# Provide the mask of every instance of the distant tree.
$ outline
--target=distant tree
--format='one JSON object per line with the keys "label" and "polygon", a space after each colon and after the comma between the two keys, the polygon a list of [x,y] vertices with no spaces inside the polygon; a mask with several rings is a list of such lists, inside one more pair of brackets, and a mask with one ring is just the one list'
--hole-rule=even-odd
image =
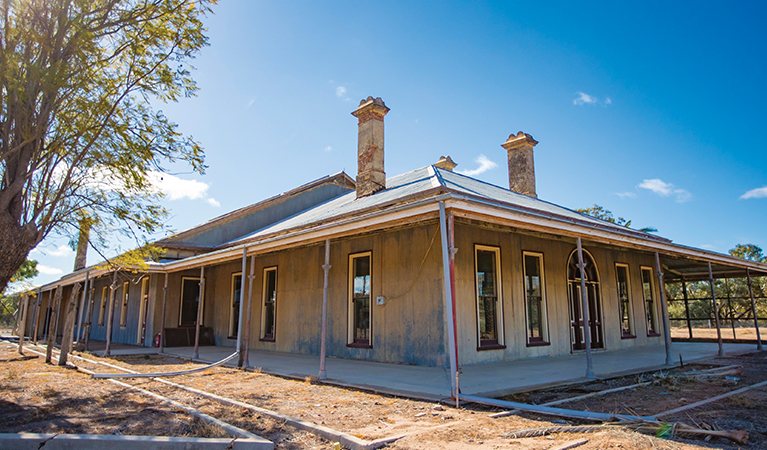
{"label": "distant tree", "polygon": [[767,256],[763,255],[763,250],[759,246],[752,244],[738,244],[727,252],[732,256],[748,260],[759,262],[767,262]]}
{"label": "distant tree", "polygon": [[197,88],[185,63],[207,44],[202,18],[217,0],[0,0],[0,293],[27,259],[29,251],[51,233],[70,236],[78,233],[78,221],[85,216],[93,218],[95,239],[119,231],[142,244],[148,235],[162,228],[167,211],[157,203],[162,194],[153,187],[152,180],[166,170],[164,165],[182,161],[201,174],[205,170],[202,146],[191,138],[180,134],[175,124],[151,106],[154,100],[166,102],[195,94]]}
{"label": "distant tree", "polygon": [[[631,220],[627,220],[622,217],[614,217],[612,212],[599,205],[595,204],[592,207],[575,209],[575,211],[581,213],[592,216],[599,219],[622,226],[630,227],[631,223]],[[659,230],[653,227],[646,227],[637,230],[646,233],[655,233]]]}

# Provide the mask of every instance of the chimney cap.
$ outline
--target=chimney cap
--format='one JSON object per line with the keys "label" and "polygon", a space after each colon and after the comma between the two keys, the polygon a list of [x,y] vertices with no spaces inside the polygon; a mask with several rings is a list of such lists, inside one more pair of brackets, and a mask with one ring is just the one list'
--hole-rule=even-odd
{"label": "chimney cap", "polygon": [[454,162],[449,155],[447,156],[441,156],[440,159],[433,165],[439,168],[447,170],[452,172],[453,170],[457,165],[458,164]]}
{"label": "chimney cap", "polygon": [[511,150],[515,149],[524,145],[534,146],[539,143],[529,134],[520,131],[515,135],[512,133],[509,137],[505,143],[501,144],[503,148],[507,150]]}
{"label": "chimney cap", "polygon": [[382,116],[386,114],[390,110],[385,104],[383,100],[379,97],[374,99],[372,96],[369,96],[365,99],[361,100],[359,105],[357,109],[353,112],[351,114],[359,118],[361,114],[369,111],[377,113]]}

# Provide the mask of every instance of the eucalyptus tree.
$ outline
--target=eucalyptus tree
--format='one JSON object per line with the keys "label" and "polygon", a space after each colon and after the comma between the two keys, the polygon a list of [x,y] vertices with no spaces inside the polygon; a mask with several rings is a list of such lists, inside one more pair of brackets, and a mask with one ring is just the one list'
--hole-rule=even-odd
{"label": "eucalyptus tree", "polygon": [[52,233],[67,236],[77,235],[78,222],[86,217],[95,224],[91,235],[98,239],[118,230],[139,240],[161,228],[167,211],[157,203],[162,195],[152,184],[172,165],[183,162],[199,173],[205,172],[203,147],[190,136],[181,135],[174,123],[152,105],[195,95],[197,87],[191,76],[189,63],[208,42],[203,21],[217,0],[0,0],[0,292],[23,264],[30,250]]}

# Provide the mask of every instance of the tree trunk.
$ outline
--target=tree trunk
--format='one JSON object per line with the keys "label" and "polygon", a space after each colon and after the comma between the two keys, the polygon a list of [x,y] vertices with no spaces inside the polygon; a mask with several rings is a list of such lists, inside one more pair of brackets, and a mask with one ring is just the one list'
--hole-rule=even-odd
{"label": "tree trunk", "polygon": [[80,284],[78,282],[73,288],[67,306],[60,353],[58,364],[60,366],[66,366],[69,351],[71,347],[75,323],[78,298],[80,288]]}
{"label": "tree trunk", "polygon": [[62,296],[62,289],[60,285],[56,290],[55,296],[52,304],[50,318],[47,330],[47,340],[46,356],[45,363],[51,363],[52,352],[56,337],[55,326],[57,325],[54,323]]}
{"label": "tree trunk", "polygon": [[33,225],[29,224],[24,226],[20,226],[9,213],[0,211],[0,292],[4,291],[11,279],[26,260],[29,252],[38,242],[38,234]]}

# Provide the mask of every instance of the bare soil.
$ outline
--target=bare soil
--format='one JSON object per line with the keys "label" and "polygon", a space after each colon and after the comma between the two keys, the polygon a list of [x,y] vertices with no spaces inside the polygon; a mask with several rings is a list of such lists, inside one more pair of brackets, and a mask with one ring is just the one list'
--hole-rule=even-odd
{"label": "bare soil", "polygon": [[[579,449],[621,448],[626,449],[646,449],[738,448],[716,437],[709,442],[700,440],[670,441],[621,429],[611,429],[589,434],[560,433],[543,437],[512,439],[502,436],[510,431],[558,425],[559,418],[525,414],[493,419],[488,415],[501,410],[477,405],[464,405],[460,408],[319,384],[314,380],[297,380],[227,368],[216,368],[206,372],[169,378],[174,382],[221,395],[322,425],[368,440],[407,434],[388,447],[398,449],[478,449],[493,448],[550,449],[571,441],[588,439]],[[72,370],[44,364],[42,358],[0,362],[0,432],[48,432],[220,437],[226,434],[155,400]],[[277,449],[309,449],[332,448],[332,443],[244,409],[225,406],[196,395],[152,381],[134,379],[127,382],[168,397],[275,442]],[[703,389],[685,384],[648,386],[656,390],[630,390],[617,398],[597,397],[592,402],[565,404],[565,408],[620,412],[632,409],[647,415],[677,407],[683,397],[687,403],[737,387],[712,384]],[[713,427],[747,429],[760,445],[764,444],[765,390],[754,391],[690,412],[692,418]],[[106,359],[83,354],[89,359],[105,361],[141,372],[162,372],[190,369],[200,365],[165,356],[135,356]],[[531,394],[522,400],[541,403],[557,397],[572,397],[600,387],[587,385],[564,390]],[[766,379],[764,353],[756,357],[718,361],[712,364],[754,364]],[[0,346],[0,360],[16,358],[16,347],[4,341]],[[633,377],[605,382],[601,389],[637,382]],[[752,374],[745,370],[737,388],[761,378],[758,373]],[[99,372],[113,371],[108,368],[74,360],[75,364]],[[678,418],[693,426],[693,421],[684,414]],[[750,444],[747,448],[761,448]]]}

